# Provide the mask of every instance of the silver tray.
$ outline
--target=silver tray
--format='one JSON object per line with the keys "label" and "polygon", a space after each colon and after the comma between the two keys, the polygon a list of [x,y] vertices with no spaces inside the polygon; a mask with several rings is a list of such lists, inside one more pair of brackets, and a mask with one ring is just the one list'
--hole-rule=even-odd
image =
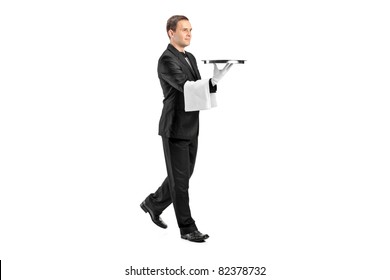
{"label": "silver tray", "polygon": [[214,64],[212,63],[223,64],[229,63],[238,64],[244,64],[246,60],[201,60],[206,64]]}

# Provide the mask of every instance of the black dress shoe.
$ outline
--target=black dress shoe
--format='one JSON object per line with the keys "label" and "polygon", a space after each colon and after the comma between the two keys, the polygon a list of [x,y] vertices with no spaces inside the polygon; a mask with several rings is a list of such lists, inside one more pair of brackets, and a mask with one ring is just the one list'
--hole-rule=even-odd
{"label": "black dress shoe", "polygon": [[165,229],[166,227],[167,229],[167,224],[161,219],[159,215],[155,215],[151,209],[146,205],[145,201],[143,201],[140,206],[143,210],[145,213],[149,213],[150,216],[153,222],[158,226]]}
{"label": "black dress shoe", "polygon": [[186,234],[181,235],[181,238],[189,241],[196,242],[204,242],[208,237],[209,239],[209,235],[205,234],[203,234],[197,230],[196,231]]}

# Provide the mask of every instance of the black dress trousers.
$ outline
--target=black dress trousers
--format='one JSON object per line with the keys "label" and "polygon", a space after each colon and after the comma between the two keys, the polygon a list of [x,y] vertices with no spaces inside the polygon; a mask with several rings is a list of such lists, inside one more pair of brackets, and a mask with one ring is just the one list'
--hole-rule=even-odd
{"label": "black dress trousers", "polygon": [[177,221],[181,234],[186,234],[197,230],[195,222],[191,216],[188,191],[189,187],[189,180],[193,172],[195,164],[198,144],[198,138],[196,137],[192,139],[179,139],[164,137],[162,137],[166,166],[168,175],[156,192],[149,195],[146,201],[147,205],[153,210],[155,214],[160,215],[172,202],[173,204]]}

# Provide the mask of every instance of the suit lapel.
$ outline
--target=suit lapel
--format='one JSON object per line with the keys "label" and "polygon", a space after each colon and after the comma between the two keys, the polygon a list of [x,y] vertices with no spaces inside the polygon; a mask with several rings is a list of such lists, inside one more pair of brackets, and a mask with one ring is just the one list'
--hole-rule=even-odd
{"label": "suit lapel", "polygon": [[194,55],[188,55],[188,58],[191,64],[194,69],[192,69],[194,73],[197,80],[200,79],[201,79],[201,77],[198,69],[197,66],[196,62],[193,56]]}
{"label": "suit lapel", "polygon": [[185,66],[190,72],[194,79],[195,78],[196,80],[196,75],[194,69],[192,69],[192,68],[183,55],[179,53],[179,58],[182,64],[186,65]]}
{"label": "suit lapel", "polygon": [[[194,80],[195,80],[199,79],[197,73],[196,75],[197,69],[192,69],[190,65],[188,63],[183,55],[174,47],[170,44],[169,43],[168,48],[179,60],[184,66],[184,67],[186,74]],[[192,65],[194,65],[194,62],[189,58]],[[196,67],[196,66],[197,65],[193,66]]]}

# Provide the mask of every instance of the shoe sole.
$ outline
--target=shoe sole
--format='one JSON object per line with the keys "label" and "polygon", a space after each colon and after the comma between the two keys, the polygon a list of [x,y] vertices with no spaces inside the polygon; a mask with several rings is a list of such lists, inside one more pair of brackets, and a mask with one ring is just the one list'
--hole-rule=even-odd
{"label": "shoe sole", "polygon": [[149,214],[151,219],[154,224],[161,228],[165,229],[168,227],[166,226],[164,227],[156,223],[153,219],[151,214],[148,209],[143,202],[140,206],[141,208],[144,212]]}
{"label": "shoe sole", "polygon": [[203,242],[210,237],[208,235],[202,238],[196,239],[191,239],[193,240],[183,237],[182,235],[181,237],[182,239],[187,240],[193,242]]}
{"label": "shoe sole", "polygon": [[190,240],[192,239],[186,239],[188,238],[180,237],[184,240],[188,240],[186,241],[194,242],[198,243],[205,242],[205,241],[207,238],[194,239]]}
{"label": "shoe sole", "polygon": [[145,205],[144,205],[142,202],[140,206],[142,210],[146,213],[148,213],[149,212]]}

